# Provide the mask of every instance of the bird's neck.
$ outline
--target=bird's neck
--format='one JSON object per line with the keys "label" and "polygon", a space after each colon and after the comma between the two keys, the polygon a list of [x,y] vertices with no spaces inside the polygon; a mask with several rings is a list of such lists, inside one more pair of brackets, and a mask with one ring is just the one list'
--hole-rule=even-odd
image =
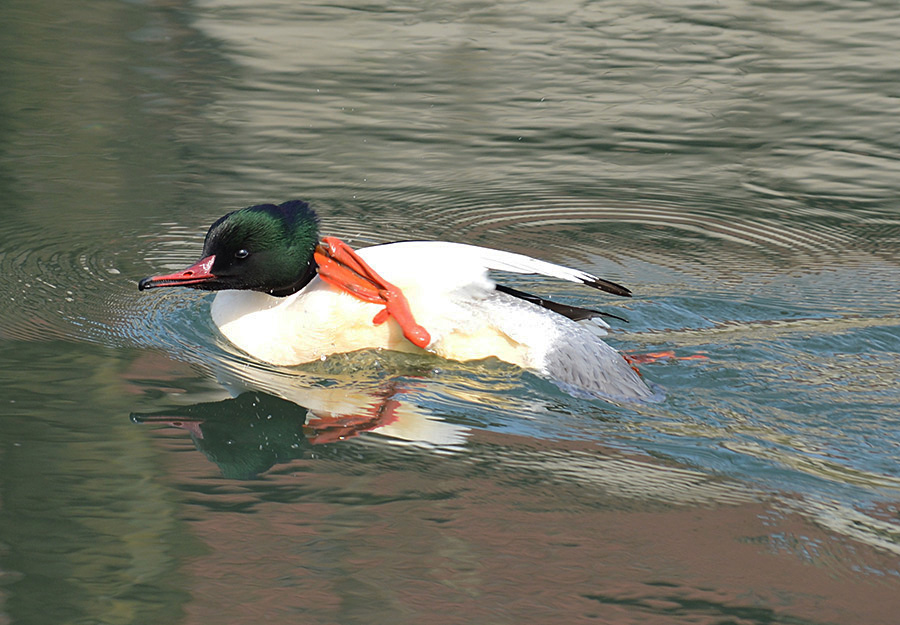
{"label": "bird's neck", "polygon": [[317,266],[314,262],[310,262],[304,271],[296,281],[289,285],[272,290],[265,290],[266,293],[275,297],[286,297],[294,294],[302,289],[316,276],[317,270]]}

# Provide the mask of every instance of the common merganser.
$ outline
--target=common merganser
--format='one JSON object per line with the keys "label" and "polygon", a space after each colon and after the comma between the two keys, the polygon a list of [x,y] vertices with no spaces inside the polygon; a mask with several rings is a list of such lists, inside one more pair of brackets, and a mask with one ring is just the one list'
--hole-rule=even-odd
{"label": "common merganser", "polygon": [[[354,251],[336,239],[326,237],[320,242],[317,216],[305,201],[293,200],[279,205],[263,204],[234,211],[213,222],[206,236],[201,260],[181,272],[144,278],[138,289],[177,286],[218,291],[211,307],[212,319],[224,336],[241,350],[258,359],[277,365],[294,365],[314,361],[333,354],[377,348],[407,352],[429,351],[443,358],[464,361],[493,357],[545,375],[567,390],[615,400],[654,400],[660,398],[623,357],[598,337],[609,327],[599,316],[616,316],[555,302],[495,283],[488,276],[489,270],[542,275],[583,284],[620,296],[631,296],[629,289],[585,272],[514,253],[458,243],[435,241],[409,241],[378,245]],[[593,329],[577,322],[591,319]]]}

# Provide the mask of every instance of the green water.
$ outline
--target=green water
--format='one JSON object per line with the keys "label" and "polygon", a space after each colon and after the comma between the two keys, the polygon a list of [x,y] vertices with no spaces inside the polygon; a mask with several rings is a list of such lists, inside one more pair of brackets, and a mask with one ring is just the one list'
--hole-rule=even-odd
{"label": "green water", "polygon": [[[645,4],[586,2],[312,3],[12,2],[0,6],[0,457],[0,623],[536,623],[894,623],[900,602],[900,364],[900,129],[897,100],[900,10],[886,2]],[[630,354],[672,353],[640,368],[668,394],[659,405],[622,406],[568,396],[547,380],[496,361],[462,364],[386,353],[358,353],[298,369],[267,367],[244,356],[218,336],[208,317],[209,295],[183,291],[138,293],[136,280],[196,261],[207,225],[230,209],[303,198],[320,212],[325,230],[359,245],[411,238],[445,239],[502,248],[576,266],[629,286],[636,296],[627,302],[539,278],[505,277],[508,284],[625,316],[608,341]]]}

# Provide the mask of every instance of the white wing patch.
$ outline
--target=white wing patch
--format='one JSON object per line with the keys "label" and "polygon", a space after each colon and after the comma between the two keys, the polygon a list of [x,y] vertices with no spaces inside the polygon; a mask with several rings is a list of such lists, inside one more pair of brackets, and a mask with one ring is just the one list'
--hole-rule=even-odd
{"label": "white wing patch", "polygon": [[390,261],[393,256],[398,262],[408,264],[410,258],[415,258],[427,265],[442,264],[453,270],[458,279],[452,281],[458,283],[464,274],[474,281],[478,281],[477,277],[472,275],[473,271],[483,275],[489,270],[495,270],[526,274],[538,274],[573,282],[584,283],[595,282],[598,278],[590,273],[515,253],[458,243],[431,241],[409,241],[375,246],[358,250],[366,260],[379,263],[378,270],[382,271],[381,262]]}

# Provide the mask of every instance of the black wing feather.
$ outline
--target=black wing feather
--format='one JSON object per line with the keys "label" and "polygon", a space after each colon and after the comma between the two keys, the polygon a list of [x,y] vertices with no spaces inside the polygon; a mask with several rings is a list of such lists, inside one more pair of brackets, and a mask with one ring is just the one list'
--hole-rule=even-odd
{"label": "black wing feather", "polygon": [[[495,288],[498,291],[516,297],[545,308],[575,321],[578,321],[598,317],[606,317],[616,319],[627,323],[626,319],[616,315],[600,311],[568,305],[553,301],[506,286],[497,284]],[[618,287],[626,291],[630,294],[628,290],[623,287]],[[591,286],[597,286],[592,283]]]}

